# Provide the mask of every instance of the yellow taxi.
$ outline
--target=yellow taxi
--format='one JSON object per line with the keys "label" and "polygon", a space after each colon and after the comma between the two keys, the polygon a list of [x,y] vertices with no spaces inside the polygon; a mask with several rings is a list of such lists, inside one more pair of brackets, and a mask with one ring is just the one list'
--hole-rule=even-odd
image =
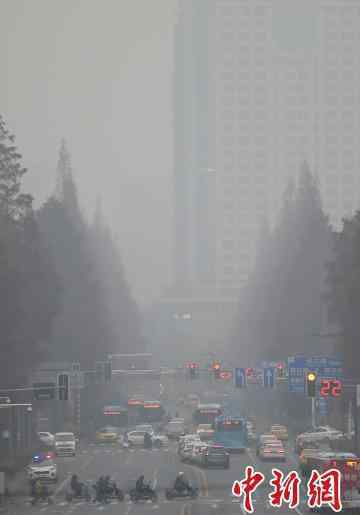
{"label": "yellow taxi", "polygon": [[286,427],[287,426],[279,425],[273,425],[270,430],[271,434],[272,434],[279,440],[283,441],[287,441],[288,439],[288,431]]}
{"label": "yellow taxi", "polygon": [[100,429],[96,432],[96,442],[101,443],[106,443],[108,442],[113,443],[118,441],[119,436],[118,431],[116,428],[108,426]]}

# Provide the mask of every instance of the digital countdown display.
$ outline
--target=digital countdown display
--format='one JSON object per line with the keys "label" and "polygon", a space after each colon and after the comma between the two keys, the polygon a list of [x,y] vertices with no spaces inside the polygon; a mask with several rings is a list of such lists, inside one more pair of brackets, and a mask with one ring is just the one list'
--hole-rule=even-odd
{"label": "digital countdown display", "polygon": [[335,398],[340,396],[342,392],[342,383],[340,380],[336,379],[321,379],[320,382],[320,396],[325,398],[329,397],[333,397]]}

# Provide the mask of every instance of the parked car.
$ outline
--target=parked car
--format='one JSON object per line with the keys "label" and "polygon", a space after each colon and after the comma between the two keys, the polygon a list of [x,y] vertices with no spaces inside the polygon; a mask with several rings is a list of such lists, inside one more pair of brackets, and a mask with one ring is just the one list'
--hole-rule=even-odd
{"label": "parked car", "polygon": [[45,445],[49,447],[53,447],[54,446],[55,438],[53,434],[49,432],[38,432],[38,436],[41,442]]}

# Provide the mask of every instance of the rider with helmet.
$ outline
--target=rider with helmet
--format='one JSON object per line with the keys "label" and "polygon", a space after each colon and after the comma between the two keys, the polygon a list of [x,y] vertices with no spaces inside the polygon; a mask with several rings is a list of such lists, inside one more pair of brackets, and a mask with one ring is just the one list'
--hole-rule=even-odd
{"label": "rider with helmet", "polygon": [[75,496],[80,497],[82,492],[82,483],[79,482],[78,477],[76,474],[73,474],[71,478],[70,487],[71,485],[71,490],[74,492]]}
{"label": "rider with helmet", "polygon": [[179,472],[176,478],[174,485],[174,490],[179,493],[182,493],[190,491],[191,489],[190,485],[186,477],[183,472]]}

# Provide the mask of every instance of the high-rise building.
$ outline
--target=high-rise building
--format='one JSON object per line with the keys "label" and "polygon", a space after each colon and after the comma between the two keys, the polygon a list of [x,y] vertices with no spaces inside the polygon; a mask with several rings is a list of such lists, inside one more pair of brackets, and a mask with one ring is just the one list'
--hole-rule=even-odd
{"label": "high-rise building", "polygon": [[[174,115],[175,173],[175,274],[178,286],[190,285],[194,289],[207,287],[213,296],[236,298],[253,265],[258,229],[264,217],[272,221],[276,218],[282,193],[289,176],[296,176],[304,159],[318,176],[325,210],[334,226],[338,226],[343,216],[351,215],[360,203],[360,91],[358,87],[360,76],[360,0],[314,0],[307,3],[307,12],[302,18],[293,16],[290,10],[279,10],[278,3],[268,0],[180,0],[175,37]],[[282,44],[276,33],[281,25],[286,28],[283,40],[299,39],[296,45]]]}
{"label": "high-rise building", "polygon": [[319,138],[320,148],[318,165],[325,210],[329,212],[332,221],[337,225],[341,222],[342,217],[351,215],[359,207],[360,177],[360,93],[359,85],[360,73],[360,3],[356,0],[322,0],[320,4],[319,21],[319,38],[318,67],[319,87],[318,92],[319,114]]}

